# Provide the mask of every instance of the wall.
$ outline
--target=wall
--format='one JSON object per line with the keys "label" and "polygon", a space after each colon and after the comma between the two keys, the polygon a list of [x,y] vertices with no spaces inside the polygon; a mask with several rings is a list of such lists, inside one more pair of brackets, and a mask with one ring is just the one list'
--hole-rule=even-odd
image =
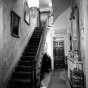
{"label": "wall", "polygon": [[71,0],[52,0],[53,4],[53,9],[54,17],[54,21],[65,11],[67,10],[70,5]]}
{"label": "wall", "polygon": [[62,15],[58,16],[59,17],[55,20],[54,25],[54,30],[60,29],[64,30],[62,29],[68,29],[70,25],[70,19],[69,21],[70,15],[69,17],[70,12],[69,14],[70,10],[70,7],[67,9],[62,13],[60,14]]}
{"label": "wall", "polygon": [[2,19],[3,14],[2,3],[0,0],[0,88],[2,88],[3,83],[2,85],[3,81],[2,83],[3,78],[1,77],[3,76],[2,69],[3,71],[2,67],[3,63],[2,62],[2,53],[3,47],[2,49],[3,45],[3,41],[2,43],[3,39],[2,41],[3,37],[2,39],[3,35],[2,33],[3,29],[3,17]]}
{"label": "wall", "polygon": [[88,18],[88,1],[86,0],[74,0],[72,5],[77,4],[79,8],[79,22],[80,36],[80,44],[81,58],[82,62],[83,60],[83,66],[84,76],[85,80],[84,78],[85,83],[84,81],[85,85],[85,88],[88,88],[88,23],[87,25],[88,21],[87,22]]}
{"label": "wall", "polygon": [[[69,32],[68,32],[70,28],[70,22],[69,18],[71,17],[69,17],[70,11],[70,7],[66,10],[55,20],[53,29],[54,31],[57,30],[57,31],[62,30],[63,33],[64,31],[64,35],[62,32],[60,35],[60,33],[57,35],[56,36],[60,37],[64,37],[65,39],[64,38],[65,42],[65,55],[67,56],[68,55],[69,45]],[[55,36],[54,34],[53,38]],[[67,43],[68,41],[68,45]]]}
{"label": "wall", "polygon": [[[88,1],[87,0],[82,0],[82,1],[80,1],[80,6],[81,8],[80,8],[80,25],[81,27],[80,28],[84,28],[84,31],[83,31],[82,35],[84,35],[82,36],[83,38],[80,43],[81,43],[81,53],[82,55],[81,55],[81,58],[82,58],[84,64],[83,64],[84,76],[85,76],[85,85],[86,87],[85,88],[88,88]],[[80,30],[81,31],[81,29]],[[83,53],[83,54],[82,53]]]}
{"label": "wall", "polygon": [[[14,64],[15,63],[17,62],[20,57],[25,46],[33,31],[36,25],[36,18],[30,18],[30,25],[26,24],[26,22],[24,20],[24,4],[25,0],[3,0],[3,78],[5,83],[6,79],[7,81],[8,75],[11,71]],[[11,27],[10,29],[11,25],[11,13],[10,15],[11,10],[12,10],[16,13],[21,17],[20,22],[20,26],[19,30],[20,38],[18,38],[11,36]]]}

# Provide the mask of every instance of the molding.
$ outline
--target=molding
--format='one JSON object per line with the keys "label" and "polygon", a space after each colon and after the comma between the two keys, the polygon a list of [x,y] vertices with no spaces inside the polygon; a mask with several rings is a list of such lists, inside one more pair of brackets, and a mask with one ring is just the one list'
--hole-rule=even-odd
{"label": "molding", "polygon": [[31,33],[30,31],[29,33],[24,42],[24,43],[20,49],[16,57],[10,67],[8,71],[3,79],[3,88],[6,88],[8,84],[8,82],[11,77],[11,75],[14,70],[16,66],[18,61],[19,61],[21,56],[22,56],[22,52],[23,52],[27,44],[27,43],[31,37],[36,26],[36,25],[31,29]]}

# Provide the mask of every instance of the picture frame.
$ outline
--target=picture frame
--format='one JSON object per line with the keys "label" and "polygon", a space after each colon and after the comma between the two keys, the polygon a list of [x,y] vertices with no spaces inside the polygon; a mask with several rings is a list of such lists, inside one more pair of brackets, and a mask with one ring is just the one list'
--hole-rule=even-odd
{"label": "picture frame", "polygon": [[30,22],[30,13],[28,5],[26,1],[25,0],[24,7],[24,20],[29,26]]}
{"label": "picture frame", "polygon": [[11,35],[17,38],[20,38],[19,33],[20,26],[19,28],[20,24],[20,18],[12,9],[11,14]]}

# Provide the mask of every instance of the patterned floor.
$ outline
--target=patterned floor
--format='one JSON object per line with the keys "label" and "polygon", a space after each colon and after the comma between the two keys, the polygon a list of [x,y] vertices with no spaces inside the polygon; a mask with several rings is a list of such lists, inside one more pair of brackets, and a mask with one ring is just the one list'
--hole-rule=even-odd
{"label": "patterned floor", "polygon": [[45,77],[42,81],[42,85],[44,85],[40,88],[71,88],[69,82],[67,74],[67,70],[63,69],[55,69],[52,74],[50,71],[50,73],[46,73],[45,76]]}

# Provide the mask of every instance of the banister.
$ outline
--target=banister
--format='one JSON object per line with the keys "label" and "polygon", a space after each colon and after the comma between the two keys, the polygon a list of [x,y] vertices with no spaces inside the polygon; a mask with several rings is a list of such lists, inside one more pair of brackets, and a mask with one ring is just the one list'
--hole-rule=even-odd
{"label": "banister", "polygon": [[32,88],[37,88],[36,84],[37,86],[36,82],[37,84],[36,80],[38,79],[38,76],[36,75],[40,74],[40,70],[42,70],[40,68],[42,67],[38,65],[41,65],[41,59],[42,61],[41,57],[43,56],[44,46],[45,37],[47,33],[46,34],[47,30],[46,32],[47,28],[47,24],[46,26],[47,22],[45,22],[45,24],[43,28],[43,30],[40,41],[37,52],[35,58],[32,62],[32,86],[33,84]]}

